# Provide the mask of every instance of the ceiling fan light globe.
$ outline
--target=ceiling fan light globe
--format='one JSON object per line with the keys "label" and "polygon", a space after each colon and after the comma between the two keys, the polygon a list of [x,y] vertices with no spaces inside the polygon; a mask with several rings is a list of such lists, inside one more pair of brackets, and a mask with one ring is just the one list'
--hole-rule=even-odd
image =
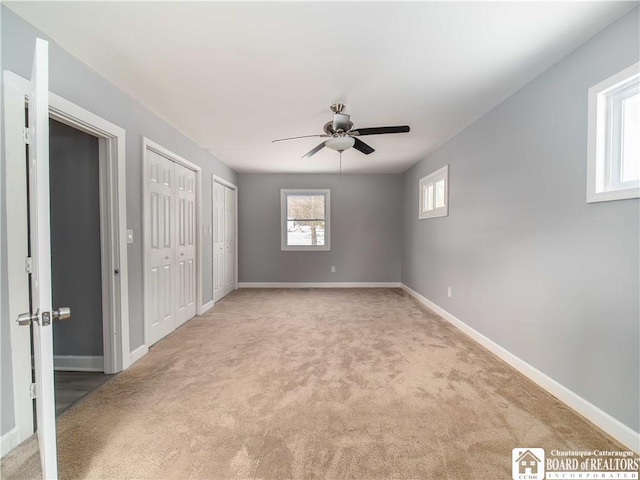
{"label": "ceiling fan light globe", "polygon": [[325,146],[331,149],[338,151],[343,151],[353,147],[354,143],[355,143],[355,139],[349,136],[341,136],[339,137],[334,137],[329,139],[325,142]]}

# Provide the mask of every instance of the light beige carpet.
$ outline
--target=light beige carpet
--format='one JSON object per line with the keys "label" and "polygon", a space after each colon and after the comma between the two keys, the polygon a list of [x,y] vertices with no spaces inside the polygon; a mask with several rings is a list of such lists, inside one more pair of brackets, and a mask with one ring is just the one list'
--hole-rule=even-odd
{"label": "light beige carpet", "polygon": [[[241,290],[231,294],[206,315],[194,319],[152,348],[146,356],[58,419],[59,471],[62,479],[410,479],[511,479],[511,449],[524,446],[563,450],[626,450],[588,422],[398,289],[310,290]],[[2,479],[38,478],[39,472],[37,446],[32,441],[3,459]]]}

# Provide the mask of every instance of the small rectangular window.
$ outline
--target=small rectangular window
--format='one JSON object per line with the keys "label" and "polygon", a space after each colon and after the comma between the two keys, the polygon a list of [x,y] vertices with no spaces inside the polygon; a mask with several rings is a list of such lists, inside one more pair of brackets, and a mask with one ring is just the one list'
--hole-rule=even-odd
{"label": "small rectangular window", "polygon": [[419,204],[420,208],[419,215],[419,219],[447,216],[448,214],[448,165],[419,180]]}
{"label": "small rectangular window", "polygon": [[640,64],[636,64],[596,85],[589,89],[587,202],[596,202],[640,197]]}
{"label": "small rectangular window", "polygon": [[281,250],[290,250],[311,251],[316,250],[325,251],[330,250],[329,219],[330,215],[330,190],[286,190],[282,189],[281,194]]}

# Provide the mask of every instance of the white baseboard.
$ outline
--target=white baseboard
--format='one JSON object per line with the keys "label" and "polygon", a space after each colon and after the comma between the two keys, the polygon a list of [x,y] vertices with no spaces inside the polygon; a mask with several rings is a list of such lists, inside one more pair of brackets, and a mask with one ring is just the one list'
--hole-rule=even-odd
{"label": "white baseboard", "polygon": [[636,432],[599,408],[502,347],[437,305],[402,283],[403,289],[421,303],[455,326],[464,333],[553,395],[617,440],[635,452],[640,454],[640,433]]}
{"label": "white baseboard", "polygon": [[215,300],[212,300],[201,306],[200,310],[199,315],[201,315],[205,313],[212,308],[213,308],[215,302],[213,301]]}
{"label": "white baseboard", "polygon": [[401,282],[241,282],[237,285],[241,288],[401,288]]}
{"label": "white baseboard", "polygon": [[17,427],[15,427],[0,437],[0,457],[3,457],[12,450],[19,444],[19,431]]}
{"label": "white baseboard", "polygon": [[131,365],[140,359],[148,353],[148,348],[147,346],[143,344],[132,352],[130,354],[130,365]]}
{"label": "white baseboard", "polygon": [[54,370],[61,371],[87,371],[104,372],[104,356],[78,356],[58,355],[54,355]]}

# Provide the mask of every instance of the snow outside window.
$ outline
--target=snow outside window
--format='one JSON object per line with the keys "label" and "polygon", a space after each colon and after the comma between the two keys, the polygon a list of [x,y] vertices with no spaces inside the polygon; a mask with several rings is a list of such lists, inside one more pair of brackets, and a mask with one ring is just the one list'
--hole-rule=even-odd
{"label": "snow outside window", "polygon": [[282,189],[281,194],[281,250],[310,251],[316,250],[323,251],[330,251],[330,189],[287,190]]}

